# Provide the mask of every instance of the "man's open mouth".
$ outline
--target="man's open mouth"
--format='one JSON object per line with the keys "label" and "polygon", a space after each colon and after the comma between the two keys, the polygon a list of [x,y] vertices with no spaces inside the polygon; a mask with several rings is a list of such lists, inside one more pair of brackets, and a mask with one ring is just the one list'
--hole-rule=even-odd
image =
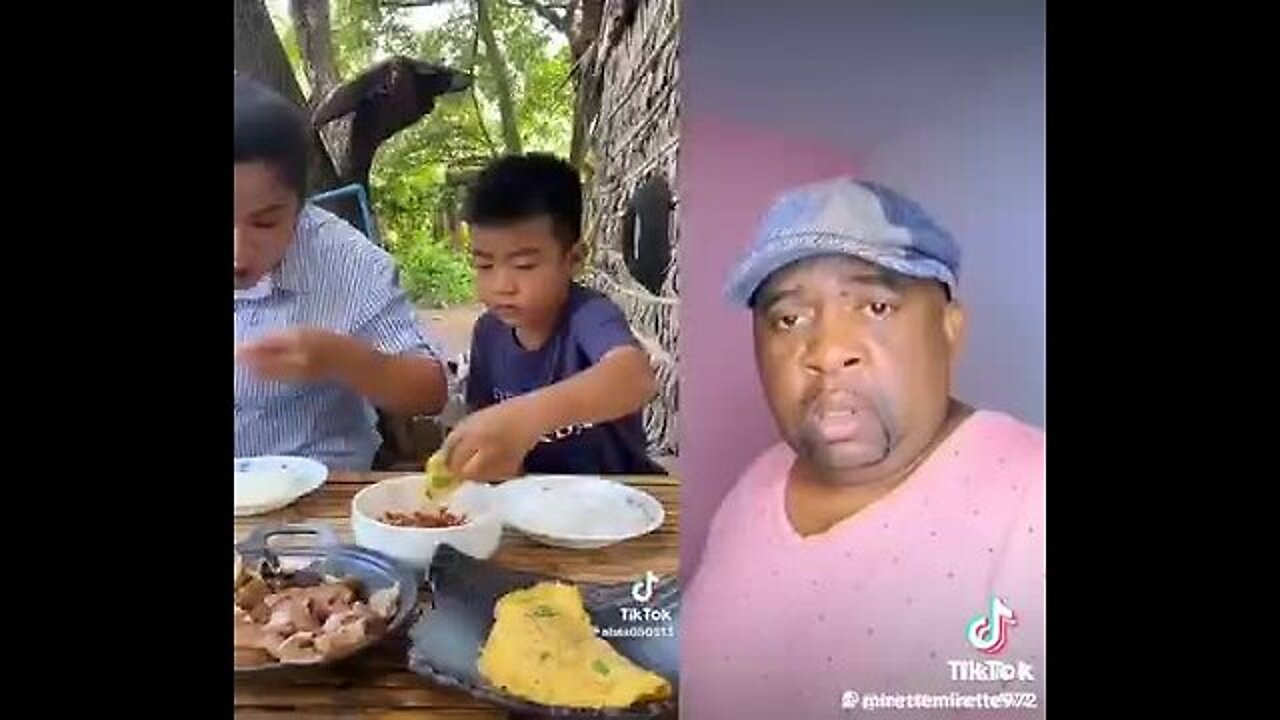
{"label": "man's open mouth", "polygon": [[845,442],[856,438],[862,429],[865,419],[858,401],[855,395],[847,391],[827,392],[815,400],[811,413],[811,418],[822,439],[828,443]]}

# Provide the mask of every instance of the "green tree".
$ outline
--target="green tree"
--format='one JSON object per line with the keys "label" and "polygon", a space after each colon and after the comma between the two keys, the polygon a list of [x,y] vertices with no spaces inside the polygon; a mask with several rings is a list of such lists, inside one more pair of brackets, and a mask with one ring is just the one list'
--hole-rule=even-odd
{"label": "green tree", "polygon": [[[388,248],[398,259],[406,291],[420,304],[442,305],[473,300],[474,294],[467,242],[459,222],[459,207],[466,184],[487,161],[505,151],[501,99],[503,86],[486,51],[477,17],[477,0],[448,0],[431,4],[448,6],[448,15],[440,25],[418,32],[406,21],[406,10],[373,0],[331,0],[330,13],[334,59],[340,77],[348,79],[385,56],[395,54],[413,56],[471,72],[475,78],[472,91],[440,98],[432,114],[390,139],[378,150],[370,180],[374,210]],[[503,0],[487,0],[485,9],[505,78],[519,147],[525,151],[544,151],[567,157],[573,128],[574,85],[570,79],[571,54],[563,28],[552,25],[532,7]],[[287,17],[275,17],[276,27],[304,94],[310,92],[297,43],[297,35]]]}

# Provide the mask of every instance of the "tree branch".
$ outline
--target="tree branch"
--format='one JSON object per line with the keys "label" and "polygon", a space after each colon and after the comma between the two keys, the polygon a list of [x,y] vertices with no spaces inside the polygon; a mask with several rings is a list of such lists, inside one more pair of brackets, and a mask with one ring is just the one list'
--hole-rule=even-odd
{"label": "tree branch", "polygon": [[604,0],[574,0],[569,15],[570,19],[569,42],[575,61],[580,61],[594,42],[599,33],[602,22]]}
{"label": "tree branch", "polygon": [[571,17],[567,5],[548,2],[539,2],[535,0],[516,0],[514,4],[531,10],[548,22],[553,27],[568,36]]}
{"label": "tree branch", "polygon": [[522,154],[522,149],[512,91],[512,87],[506,64],[497,41],[493,25],[488,11],[491,0],[474,0],[475,22],[484,44],[487,61],[493,74],[499,108],[504,146],[505,151],[510,154]]}
{"label": "tree branch", "polygon": [[483,138],[492,156],[497,157],[500,153],[491,136],[488,131],[487,126],[484,120],[482,110],[474,86],[471,93],[471,95],[479,126],[482,132]]}
{"label": "tree branch", "polygon": [[311,88],[309,104],[312,108],[318,105],[341,80],[336,65],[331,36],[329,8],[327,0],[290,0],[288,8],[296,34],[306,76]]}
{"label": "tree branch", "polygon": [[[487,128],[478,97],[478,81],[472,81],[470,88],[470,94],[476,114],[476,118],[486,145],[490,152],[492,158],[500,154]],[[478,23],[474,29],[467,74],[476,79],[475,67],[479,50],[480,31]]]}
{"label": "tree branch", "polygon": [[389,8],[404,8],[433,6],[452,1],[450,0],[381,0],[380,5]]}

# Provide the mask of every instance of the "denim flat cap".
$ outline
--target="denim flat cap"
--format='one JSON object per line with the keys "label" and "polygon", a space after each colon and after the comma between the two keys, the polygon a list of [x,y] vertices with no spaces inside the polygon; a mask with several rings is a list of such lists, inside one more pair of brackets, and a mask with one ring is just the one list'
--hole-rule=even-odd
{"label": "denim flat cap", "polygon": [[955,295],[960,263],[960,250],[952,236],[936,222],[917,203],[890,188],[871,182],[844,177],[798,187],[781,195],[767,212],[750,249],[733,270],[726,288],[726,299],[735,304],[750,307],[757,291],[773,273],[797,261],[818,255],[847,254],[907,276],[940,281]]}

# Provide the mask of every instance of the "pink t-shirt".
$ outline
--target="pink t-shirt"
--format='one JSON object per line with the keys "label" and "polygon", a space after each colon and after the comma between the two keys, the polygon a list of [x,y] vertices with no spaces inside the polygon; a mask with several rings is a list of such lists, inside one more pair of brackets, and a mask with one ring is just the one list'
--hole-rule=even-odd
{"label": "pink t-shirt", "polygon": [[[681,611],[681,717],[696,720],[810,720],[881,715],[888,718],[1022,718],[1042,716],[1044,704],[1045,470],[1044,432],[1001,414],[978,411],[962,423],[904,483],[880,500],[823,533],[802,538],[792,529],[784,508],[785,484],[795,455],[784,443],[759,457],[724,500],[713,521],[699,570],[686,592]],[[1008,613],[993,609],[993,596],[1013,613],[1012,625],[1003,619],[968,631],[978,615]],[[983,702],[1017,704],[1011,709],[981,710]],[[841,708],[846,699],[858,705],[856,710]],[[874,713],[864,703],[882,703]],[[1026,708],[1035,692],[1035,711]]]}

